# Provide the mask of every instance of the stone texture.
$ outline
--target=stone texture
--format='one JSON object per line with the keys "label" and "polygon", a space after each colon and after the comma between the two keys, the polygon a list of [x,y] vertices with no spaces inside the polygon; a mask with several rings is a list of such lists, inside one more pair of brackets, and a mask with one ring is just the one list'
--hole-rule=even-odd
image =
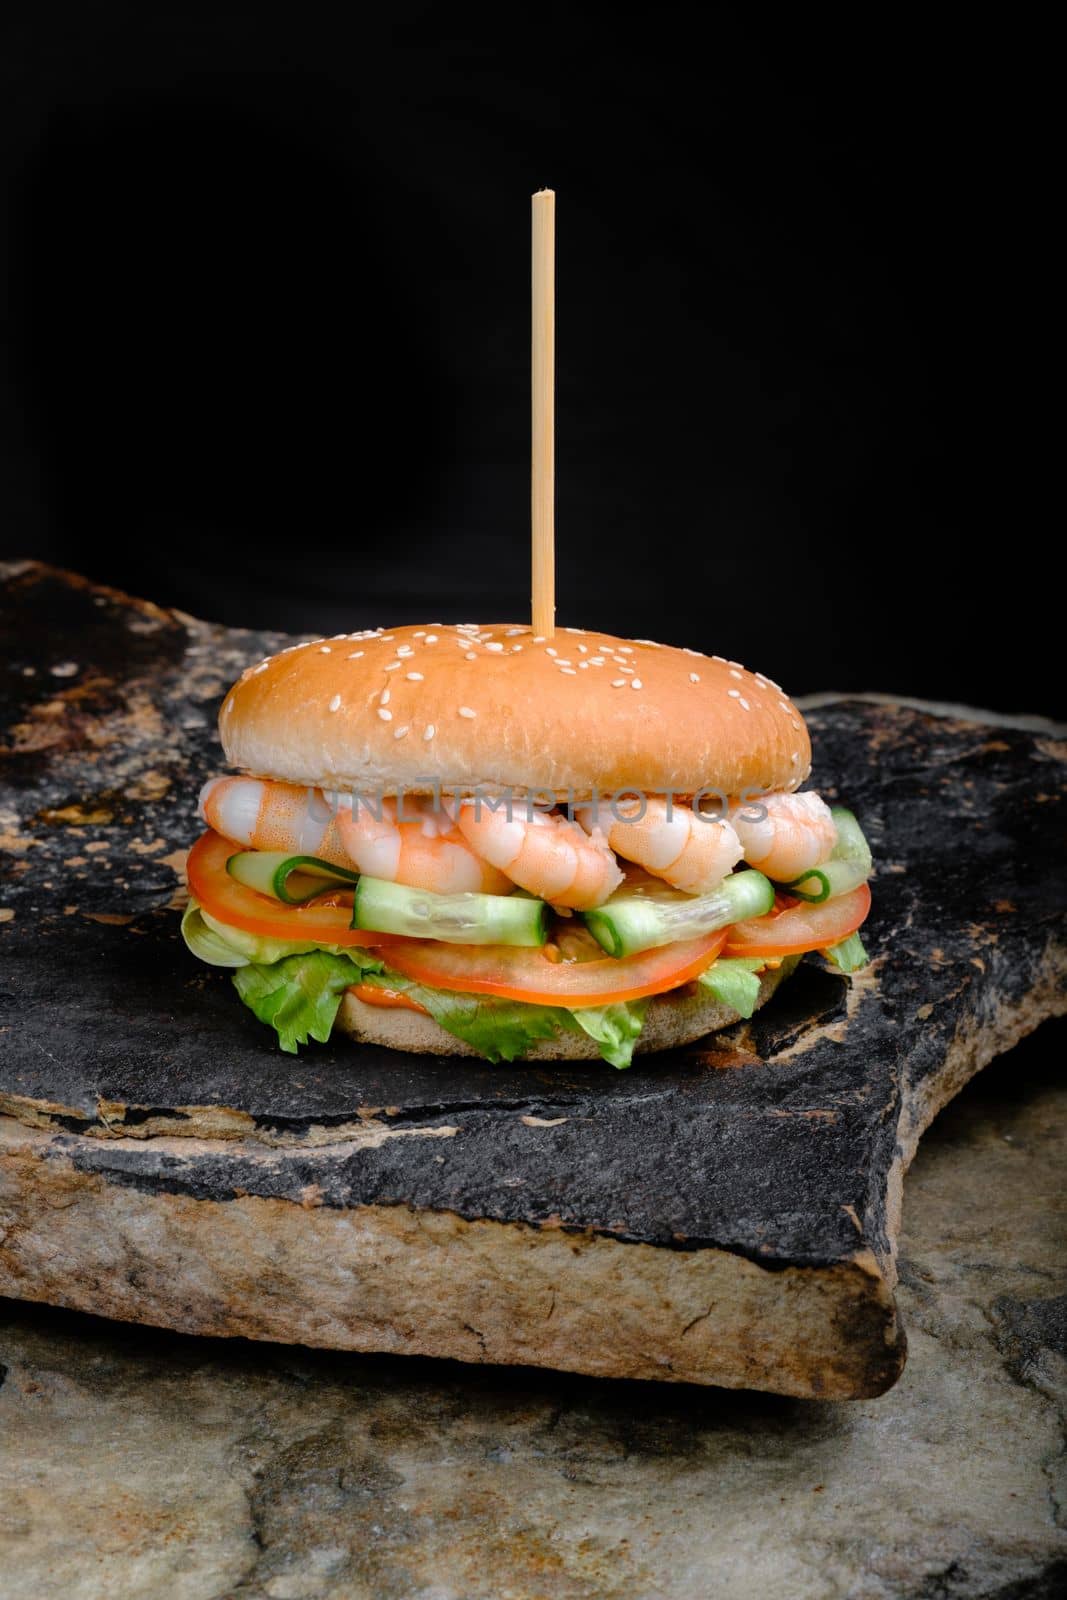
{"label": "stone texture", "polygon": [[8,569],[0,606],[10,649],[3,703],[5,864],[0,882],[0,1005],[0,1285],[6,1292],[179,1328],[337,1345],[764,1387],[815,1397],[877,1394],[900,1374],[905,1348],[892,1296],[903,1172],[925,1125],[976,1069],[1064,1004],[1063,741],[1051,729],[1010,727],[860,698],[820,705],[811,718],[820,787],[854,804],[871,836],[879,868],[869,971],[852,983],[808,961],[752,1023],[615,1073],[601,1065],[495,1067],[335,1043],[287,1059],[233,996],[226,975],[196,966],[177,940],[183,850],[197,831],[192,797],[219,759],[212,728],[218,697],[242,666],[281,639],[213,627],[30,564]]}
{"label": "stone texture", "polygon": [[1067,1148],[1067,1097],[1061,1066],[1067,1027],[1050,1025],[972,1083],[926,1135],[908,1179],[898,1295],[911,1332],[911,1359],[899,1384],[883,1397],[847,1406],[747,1393],[653,1385],[182,1338],[7,1302],[0,1311],[0,1593],[13,1600],[449,1600],[767,1600],[1055,1600],[1067,1580],[1062,1431],[1065,1399],[1063,1166]]}

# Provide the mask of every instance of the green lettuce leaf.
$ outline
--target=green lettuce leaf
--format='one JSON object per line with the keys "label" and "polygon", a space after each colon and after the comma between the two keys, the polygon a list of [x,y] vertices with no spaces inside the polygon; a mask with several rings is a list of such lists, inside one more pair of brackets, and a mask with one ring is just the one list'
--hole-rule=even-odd
{"label": "green lettuce leaf", "polygon": [[598,1008],[564,1009],[479,995],[458,993],[430,988],[386,971],[379,976],[369,976],[366,982],[400,990],[422,1005],[442,1028],[466,1042],[492,1062],[520,1060],[536,1041],[555,1037],[561,1030],[584,1031],[599,1043],[602,1058],[621,1069],[631,1064],[634,1043],[641,1031],[647,1003],[639,1001]]}
{"label": "green lettuce leaf", "polygon": [[826,948],[822,953],[844,973],[851,973],[861,969],[869,963],[869,957],[858,933],[854,933],[846,939],[831,947]]}
{"label": "green lettuce leaf", "polygon": [[596,1040],[603,1058],[619,1069],[630,1065],[635,1041],[641,1032],[646,1006],[639,1001],[577,1011],[498,998],[433,989],[384,969],[382,960],[365,948],[267,940],[217,921],[192,900],[182,919],[182,934],[192,954],[212,965],[234,968],[234,983],[240,996],[259,1019],[276,1030],[282,1050],[293,1053],[311,1038],[323,1041],[329,1038],[345,989],[360,980],[399,990],[418,1002],[442,1028],[466,1042],[492,1063],[522,1059],[536,1041],[551,1038],[563,1030],[583,1031]]}
{"label": "green lettuce leaf", "polygon": [[752,1017],[759,994],[760,982],[758,974],[766,964],[765,960],[757,958],[719,958],[696,980],[721,1003],[728,1006],[745,1019]]}
{"label": "green lettuce leaf", "polygon": [[364,981],[401,991],[421,1005],[441,1027],[470,1045],[493,1063],[521,1058],[535,1041],[554,1037],[561,1027],[566,1027],[569,1013],[555,1008],[496,998],[434,989],[387,971],[379,976],[369,975]]}
{"label": "green lettuce leaf", "polygon": [[634,1045],[642,1030],[647,1004],[645,1000],[615,1003],[604,1007],[576,1009],[568,1013],[572,1024],[585,1032],[599,1044],[601,1057],[619,1070],[631,1066]]}
{"label": "green lettuce leaf", "polygon": [[364,949],[346,947],[343,955],[317,950],[293,955],[266,965],[251,962],[235,971],[233,981],[239,995],[261,1021],[275,1028],[282,1051],[293,1053],[310,1038],[325,1042],[329,1037],[345,989],[367,974],[381,970],[382,962]]}
{"label": "green lettuce leaf", "polygon": [[293,955],[316,951],[345,956],[353,947],[308,941],[300,942],[265,938],[222,922],[211,916],[192,897],[182,919],[181,930],[188,948],[200,959],[212,965],[236,967],[252,962],[262,966],[271,964]]}
{"label": "green lettuce leaf", "polygon": [[191,900],[181,920],[181,934],[188,948],[198,959],[214,966],[236,968],[247,964],[248,958],[225,939],[210,925],[195,900]]}
{"label": "green lettuce leaf", "polygon": [[322,944],[311,941],[300,942],[266,938],[222,922],[200,908],[200,915],[204,925],[248,961],[263,965],[268,965],[292,955],[317,950],[323,950],[342,955],[347,947]]}

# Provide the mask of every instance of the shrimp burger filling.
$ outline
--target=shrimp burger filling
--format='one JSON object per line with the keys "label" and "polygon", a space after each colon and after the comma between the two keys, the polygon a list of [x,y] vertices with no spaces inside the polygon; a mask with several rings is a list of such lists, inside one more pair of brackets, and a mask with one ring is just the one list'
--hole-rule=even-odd
{"label": "shrimp burger filling", "polygon": [[843,972],[856,971],[867,959],[858,931],[870,908],[871,853],[855,815],[809,790],[811,743],[801,714],[775,682],[722,657],[567,627],[548,640],[519,625],[433,625],[358,632],[299,644],[249,667],[223,701],[219,725],[227,761],[240,775],[211,777],[200,793],[200,814],[207,828],[190,852],[183,936],[194,956],[231,971],[238,995],[287,1052],[340,1031],[359,1040],[428,1053],[480,1055],[490,1060],[600,1058],[628,1067],[635,1050],[664,1050],[751,1016],[806,952],[821,952]]}

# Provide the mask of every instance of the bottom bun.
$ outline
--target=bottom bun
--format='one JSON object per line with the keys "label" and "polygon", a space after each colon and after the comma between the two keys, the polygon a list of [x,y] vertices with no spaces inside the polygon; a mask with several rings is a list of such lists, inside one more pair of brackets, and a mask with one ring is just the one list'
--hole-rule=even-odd
{"label": "bottom bun", "polygon": [[[368,1005],[350,991],[345,993],[335,1027],[358,1041],[422,1054],[479,1057],[480,1052],[439,1026],[430,1016],[406,1009]],[[637,1053],[658,1052],[683,1045],[742,1020],[737,1012],[698,988],[695,994],[686,985],[686,991],[654,997],[648,1005],[644,1026],[635,1047]],[[536,1041],[523,1059],[565,1061],[601,1058],[598,1044],[589,1035],[565,1029],[552,1038]],[[756,1008],[762,1007],[798,963],[794,959],[762,974]]]}

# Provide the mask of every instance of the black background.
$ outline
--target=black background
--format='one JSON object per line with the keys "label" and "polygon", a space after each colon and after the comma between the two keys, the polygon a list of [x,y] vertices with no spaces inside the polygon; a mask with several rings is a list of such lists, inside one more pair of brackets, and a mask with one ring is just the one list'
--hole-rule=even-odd
{"label": "black background", "polygon": [[7,11],[2,46],[5,323],[0,363],[0,513],[4,554],[40,555],[165,603],[233,623],[331,631],[379,622],[522,618],[528,599],[528,193],[545,183],[559,191],[559,620],[706,648],[763,668],[791,689],[875,688],[1027,711],[1057,711],[1058,499],[1038,488],[1056,437],[1042,383],[1048,328],[1042,293],[1049,252],[1038,67],[1049,43],[896,12],[738,22],[705,7],[634,13],[576,7],[475,13],[444,6],[300,9],[96,5]]}

